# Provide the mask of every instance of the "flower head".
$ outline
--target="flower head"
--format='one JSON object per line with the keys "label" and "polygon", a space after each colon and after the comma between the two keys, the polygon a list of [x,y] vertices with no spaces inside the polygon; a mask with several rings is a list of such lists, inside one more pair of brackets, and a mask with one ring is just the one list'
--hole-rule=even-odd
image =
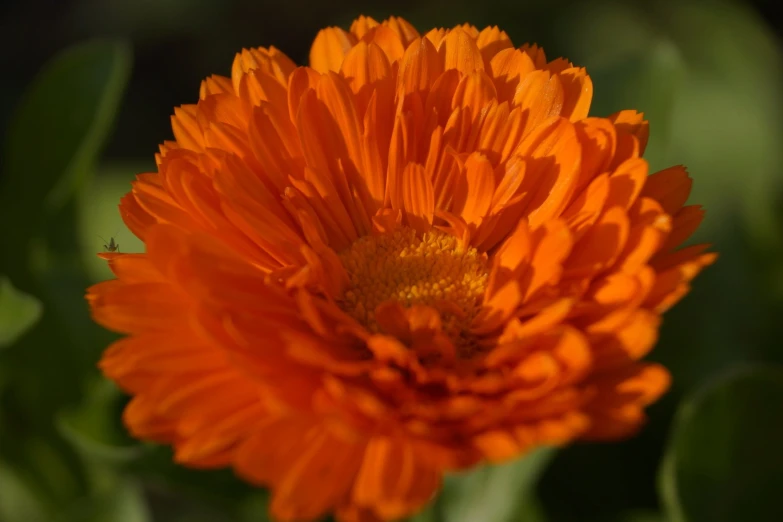
{"label": "flower head", "polygon": [[391,519],[415,512],[433,497],[445,472],[519,457],[535,446],[584,439],[614,439],[632,434],[644,420],[643,409],[667,388],[669,376],[661,366],[639,362],[655,343],[661,314],[687,293],[690,280],[715,257],[700,246],[677,248],[699,226],[701,207],[684,206],[692,183],[681,166],[650,174],[643,154],[648,126],[639,113],[624,110],[607,118],[588,117],[593,85],[585,71],[560,58],[550,62],[536,45],[515,48],[504,31],[463,26],[420,34],[402,18],[378,22],[362,16],[347,31],[330,27],[317,34],[307,67],[297,67],[277,48],[244,50],[235,57],[231,77],[212,76],[203,82],[198,103],[177,108],[171,122],[175,140],[161,145],[157,172],[139,175],[119,207],[126,224],[146,245],[144,254],[104,253],[117,278],[91,287],[88,297],[96,321],[127,336],[107,350],[100,368],[133,397],[124,415],[127,426],[138,437],[172,444],[177,461],[195,467],[230,466],[251,482],[273,489],[272,514],[283,520],[314,518],[333,510],[341,521]]}

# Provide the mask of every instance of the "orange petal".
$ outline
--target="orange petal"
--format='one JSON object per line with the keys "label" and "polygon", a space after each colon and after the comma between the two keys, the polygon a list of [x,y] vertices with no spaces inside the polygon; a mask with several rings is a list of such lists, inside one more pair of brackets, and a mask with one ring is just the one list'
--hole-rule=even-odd
{"label": "orange petal", "polygon": [[[269,508],[272,516],[285,520],[302,520],[318,518],[335,507],[350,492],[361,463],[362,447],[339,439],[334,433],[328,433],[328,425],[321,428],[321,432],[315,434],[300,442],[299,453],[295,456],[281,475],[272,491],[272,498]],[[326,474],[331,478],[325,484],[323,478]]]}
{"label": "orange petal", "polygon": [[391,232],[397,229],[402,224],[402,212],[398,209],[395,210],[391,209],[380,209],[372,219],[373,227],[373,233],[378,234],[382,234]]}
{"label": "orange petal", "polygon": [[344,78],[337,74],[330,72],[322,77],[317,88],[318,97],[323,101],[334,121],[345,144],[348,154],[354,165],[361,165],[362,155],[360,137],[362,133],[361,125],[358,118],[353,96]]}
{"label": "orange petal", "polygon": [[582,149],[582,171],[577,188],[585,187],[594,177],[607,171],[614,157],[617,139],[614,125],[605,118],[588,118],[574,124]]}
{"label": "orange petal", "polygon": [[378,305],[375,311],[375,318],[382,331],[394,337],[407,344],[411,343],[411,331],[406,311],[398,301],[392,299],[385,301]]}
{"label": "orange petal", "polygon": [[390,28],[382,25],[377,27],[369,32],[364,38],[366,40],[376,44],[382,49],[390,63],[394,63],[401,60],[405,51],[405,48],[402,43],[398,34]]}
{"label": "orange petal", "polygon": [[475,40],[467,32],[460,28],[457,28],[449,32],[438,47],[439,53],[443,61],[445,70],[455,69],[462,74],[466,75],[478,70],[484,70],[484,65],[483,60]]}
{"label": "orange petal", "polygon": [[111,280],[93,286],[88,289],[93,319],[106,328],[120,333],[139,333],[151,331],[164,331],[174,324],[183,324],[187,321],[188,311],[188,300],[169,283],[148,283],[124,284],[117,280]]}
{"label": "orange petal", "polygon": [[443,72],[443,64],[436,49],[429,40],[425,38],[413,41],[406,50],[401,62],[398,76],[402,93],[408,93],[422,91],[428,91],[435,81]]}
{"label": "orange petal", "polygon": [[371,17],[360,15],[357,19],[353,21],[350,28],[350,32],[358,39],[360,39],[366,35],[370,30],[379,25],[377,21]]}
{"label": "orange petal", "polygon": [[538,128],[545,119],[560,115],[563,109],[564,97],[564,90],[560,79],[557,75],[553,75],[547,71],[535,71],[526,75],[520,82],[516,90],[513,101],[514,105],[519,106],[523,112],[527,111],[527,117],[525,125],[527,132]]}
{"label": "orange petal", "polygon": [[520,80],[524,78],[536,69],[529,55],[517,49],[509,48],[500,51],[490,60],[490,68],[497,90],[499,102],[507,101],[511,102],[514,98]]}
{"label": "orange petal", "polygon": [[590,106],[593,93],[593,87],[591,79],[587,74],[585,68],[569,68],[559,73],[559,77],[564,91],[563,104],[561,114],[569,119],[573,122],[584,119],[588,116]]}
{"label": "orange petal", "polygon": [[285,84],[280,83],[277,79],[260,69],[256,69],[242,76],[236,89],[239,97],[245,102],[252,106],[258,106],[263,101],[269,102],[276,107],[281,107],[285,106],[288,100]]}
{"label": "orange petal", "polygon": [[185,105],[174,109],[174,114],[171,118],[172,129],[178,144],[182,147],[191,150],[199,152],[203,150],[205,145],[203,135],[203,131],[198,122],[196,117],[197,105]]}
{"label": "orange petal", "polygon": [[639,149],[639,155],[643,154],[646,147],[649,135],[649,127],[648,123],[644,118],[644,114],[631,110],[624,110],[611,115],[608,119],[614,123],[617,130],[618,135],[633,136],[637,141]]}
{"label": "orange petal", "polygon": [[399,37],[403,47],[407,48],[414,40],[420,37],[418,31],[407,21],[400,17],[391,17],[383,21],[383,25],[392,29]]}
{"label": "orange petal", "polygon": [[415,163],[411,163],[403,170],[403,206],[406,211],[407,215],[408,224],[422,234],[431,228],[434,209],[434,200],[432,183],[422,166]]}
{"label": "orange petal", "polygon": [[595,178],[572,202],[562,215],[572,232],[575,240],[579,239],[594,225],[604,208],[610,191],[609,177],[605,174]]}
{"label": "orange petal", "polygon": [[591,420],[589,429],[584,436],[589,440],[611,440],[630,436],[640,428],[645,419],[642,407],[652,403],[663,394],[669,386],[671,379],[668,372],[662,366],[650,364],[639,364],[631,366],[626,366],[614,372],[605,374],[595,380],[597,395],[585,410]]}
{"label": "orange petal", "polygon": [[119,210],[121,218],[130,231],[137,237],[143,241],[150,226],[156,223],[156,219],[141,206],[137,200],[133,192],[129,192],[120,199]]}
{"label": "orange petal", "polygon": [[524,44],[519,49],[529,55],[535,64],[536,68],[541,69],[545,67],[547,63],[547,59],[544,50],[536,44]]}
{"label": "orange petal", "polygon": [[268,49],[264,48],[244,49],[236,55],[232,67],[232,78],[233,88],[231,92],[238,92],[239,86],[242,76],[253,70],[260,69],[265,73],[276,78],[283,85],[287,84],[288,78],[297,66],[286,55],[274,47]]}
{"label": "orange petal", "polygon": [[330,71],[339,71],[345,56],[356,42],[356,37],[338,27],[330,27],[319,31],[311,47],[309,59],[311,67],[318,72],[323,73]]}
{"label": "orange petal", "polygon": [[672,228],[671,219],[654,200],[644,198],[635,205],[634,210],[639,210],[640,216],[636,217],[631,214],[631,220],[632,226],[624,252],[617,261],[618,267],[628,273],[633,273],[649,262],[653,255],[660,250],[662,245]]}
{"label": "orange petal", "polygon": [[358,93],[362,87],[376,82],[388,76],[391,72],[389,61],[381,49],[374,43],[368,44],[361,40],[357,45],[352,48],[347,54],[341,66],[341,72],[349,81],[352,89],[354,93]]}
{"label": "orange petal", "polygon": [[288,118],[288,114],[269,104],[264,104],[253,112],[248,130],[249,143],[256,158],[265,172],[266,176],[278,190],[282,191],[285,187],[289,185],[288,176],[301,177],[303,166],[301,145],[294,126]]}
{"label": "orange petal", "polygon": [[500,328],[513,314],[519,305],[522,303],[523,295],[518,282],[514,280],[509,280],[492,295],[489,299],[485,301],[480,311],[474,319],[471,325],[471,332],[477,335],[488,334]]}
{"label": "orange petal", "polygon": [[642,191],[642,195],[653,199],[659,202],[662,206],[665,212],[671,215],[675,215],[680,208],[685,204],[691,191],[692,181],[688,174],[686,169],[682,166],[675,166],[660,171],[650,175],[646,182]]}
{"label": "orange petal", "polygon": [[528,262],[532,247],[529,227],[526,221],[522,220],[493,256],[493,271],[496,270],[500,272],[512,273],[516,271],[519,266]]}
{"label": "orange petal", "polygon": [[504,285],[508,280],[519,276],[519,269],[528,263],[532,251],[530,231],[526,221],[522,220],[498,249],[492,257],[492,264],[485,294],[485,298],[490,297]]}
{"label": "orange petal", "polygon": [[576,243],[567,264],[565,277],[582,277],[590,274],[594,274],[611,265],[618,257],[625,246],[629,232],[629,222],[625,211],[619,207],[613,207],[605,212],[594,226]]}
{"label": "orange petal", "polygon": [[491,61],[499,52],[505,49],[513,48],[513,44],[506,32],[501,30],[496,26],[487,27],[480,31],[477,37],[476,42],[488,69]]}
{"label": "orange petal", "polygon": [[693,234],[701,223],[704,217],[705,212],[702,206],[694,205],[684,207],[673,217],[671,224],[671,232],[661,248],[662,251],[670,250],[679,246]]}
{"label": "orange petal", "polygon": [[[234,459],[234,467],[241,476],[256,484],[272,486],[272,500],[270,509],[274,517],[288,520],[317,518],[336,507],[349,492],[361,461],[362,445],[354,446],[336,437],[327,426],[315,424],[310,418],[299,416],[286,417],[267,417],[256,429],[255,435],[243,443],[236,452]],[[316,486],[324,469],[332,479],[328,485]]]}
{"label": "orange petal", "polygon": [[220,94],[235,94],[234,88],[230,77],[229,78],[217,75],[213,75],[203,80],[200,89],[200,99],[204,99],[211,95]]}
{"label": "orange petal", "polygon": [[496,98],[495,88],[489,77],[483,71],[479,70],[464,76],[458,85],[452,100],[452,107],[471,108],[471,114],[476,117],[481,109],[485,107],[488,103]]}
{"label": "orange petal", "polygon": [[320,79],[320,74],[309,67],[299,67],[289,76],[288,91],[288,101],[289,117],[292,122],[296,122],[301,101],[305,93],[314,88],[318,83]]}
{"label": "orange petal", "polygon": [[453,210],[458,214],[469,224],[476,224],[485,216],[490,206],[495,188],[494,183],[494,172],[491,164],[485,156],[479,153],[472,153],[465,162],[465,171],[464,176],[460,178],[455,189]]}
{"label": "orange petal", "polygon": [[[656,278],[655,286],[645,302],[645,306],[652,308],[656,313],[663,313],[680,300],[689,290],[688,283],[705,267],[713,263],[718,256],[714,253],[701,253],[707,247],[704,245],[696,245],[678,251],[671,255],[673,258],[672,262],[666,259],[667,263],[677,263],[672,266],[660,270]],[[654,259],[653,266],[662,261]]]}
{"label": "orange petal", "polygon": [[573,125],[564,118],[551,119],[549,125],[542,125],[524,139],[519,148],[519,153],[532,158],[528,163],[528,170],[537,173],[528,175],[537,186],[531,186],[526,208],[531,227],[535,228],[540,224],[559,215],[565,210],[576,187],[581,159],[581,151]]}
{"label": "orange petal", "polygon": [[640,193],[648,178],[648,165],[646,160],[639,158],[632,158],[622,163],[609,177],[609,194],[606,201],[606,206],[621,206],[627,209],[631,207]]}
{"label": "orange petal", "polygon": [[484,108],[484,118],[481,125],[476,146],[476,150],[485,154],[495,166],[502,163],[504,149],[510,130],[509,120],[510,116],[508,103],[504,102],[500,104],[490,99],[490,103]]}
{"label": "orange petal", "polygon": [[524,290],[524,302],[528,302],[535,297],[536,293],[549,285],[558,283],[562,274],[564,262],[572,251],[574,244],[571,234],[564,222],[559,220],[554,220],[545,223],[533,233],[533,254],[529,269],[521,280],[521,284]]}
{"label": "orange petal", "polygon": [[413,513],[432,498],[440,484],[441,473],[427,465],[427,460],[417,453],[412,444],[404,439],[392,439],[388,437],[375,436],[367,445],[361,468],[356,479],[351,499],[358,505],[372,509],[381,519],[397,519]]}
{"label": "orange petal", "polygon": [[439,124],[444,127],[452,112],[452,100],[455,92],[460,80],[460,72],[453,70],[446,70],[436,79],[427,95],[424,113],[429,114],[435,111],[437,115]]}

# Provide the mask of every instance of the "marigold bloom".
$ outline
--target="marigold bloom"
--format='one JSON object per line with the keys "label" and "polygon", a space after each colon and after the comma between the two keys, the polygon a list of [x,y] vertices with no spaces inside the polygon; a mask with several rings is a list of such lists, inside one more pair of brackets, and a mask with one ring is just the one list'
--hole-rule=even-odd
{"label": "marigold bloom", "polygon": [[107,350],[100,368],[132,396],[124,421],[135,436],[173,445],[178,462],[195,467],[232,466],[244,479],[273,489],[272,514],[282,520],[310,519],[332,511],[343,521],[391,519],[414,513],[433,497],[445,472],[516,458],[540,444],[561,444],[576,439],[614,439],[631,435],[644,420],[643,409],[666,389],[670,378],[663,367],[639,361],[655,343],[661,314],[688,292],[689,281],[715,257],[700,246],[677,249],[703,219],[700,206],[684,206],[692,184],[684,168],[676,166],[651,175],[642,156],[649,130],[641,114],[625,110],[606,118],[587,117],[593,88],[586,71],[561,58],[550,62],[536,45],[516,48],[498,27],[435,29],[422,36],[400,17],[382,23],[361,16],[348,31],[329,27],[316,35],[308,67],[298,67],[277,48],[244,50],[235,57],[230,78],[213,76],[202,82],[199,103],[177,108],[171,122],[176,141],[164,143],[157,156],[158,172],[139,175],[119,207],[126,224],[146,245],[145,254],[103,253],[118,278],[93,286],[87,295],[96,321],[127,336]]}

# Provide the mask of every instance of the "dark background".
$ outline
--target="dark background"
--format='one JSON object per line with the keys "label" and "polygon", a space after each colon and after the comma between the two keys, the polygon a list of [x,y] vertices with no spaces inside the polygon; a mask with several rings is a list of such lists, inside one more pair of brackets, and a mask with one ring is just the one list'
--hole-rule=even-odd
{"label": "dark background", "polygon": [[[320,28],[329,25],[347,25],[359,14],[371,15],[380,20],[391,15],[407,17],[421,28],[439,26],[448,27],[467,21],[477,26],[498,25],[509,33],[515,43],[538,42],[553,57],[564,51],[559,32],[563,30],[564,13],[586,2],[571,0],[550,2],[535,0],[470,1],[466,0],[326,1],[300,0],[4,0],[0,9],[0,62],[4,76],[0,86],[0,128],[4,128],[15,103],[41,66],[59,50],[73,43],[96,37],[122,37],[132,40],[135,55],[134,70],[117,128],[106,152],[108,158],[136,158],[148,156],[163,139],[170,137],[168,116],[174,106],[196,101],[199,82],[209,74],[229,74],[232,57],[240,48],[274,45],[290,56],[296,63],[305,64],[312,39]],[[773,0],[743,1],[780,38],[783,27],[783,12]],[[706,11],[716,2],[697,2]],[[632,5],[640,2],[614,2]]]}

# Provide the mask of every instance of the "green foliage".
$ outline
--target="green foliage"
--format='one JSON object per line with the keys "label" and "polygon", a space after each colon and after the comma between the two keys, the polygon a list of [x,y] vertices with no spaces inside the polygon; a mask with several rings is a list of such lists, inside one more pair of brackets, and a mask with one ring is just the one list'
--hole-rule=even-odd
{"label": "green foliage", "polygon": [[542,448],[514,462],[496,466],[486,466],[467,475],[447,477],[443,488],[441,509],[444,522],[468,522],[479,520],[502,522],[513,522],[518,520],[520,510],[529,505],[531,499],[534,495],[538,477],[554,455],[555,450],[550,448]]}
{"label": "green foliage", "polygon": [[96,252],[103,251],[104,240],[109,241],[113,237],[120,247],[120,252],[143,252],[143,243],[128,230],[117,211],[118,201],[130,190],[130,183],[138,173],[151,171],[155,164],[137,162],[128,164],[124,163],[114,163],[103,165],[91,183],[81,192],[79,205],[81,210],[79,214],[79,244],[81,248],[81,258],[89,279],[93,283],[114,277],[105,261],[96,256]]}
{"label": "green foliage", "polygon": [[47,519],[44,510],[36,496],[24,479],[12,468],[0,462],[0,482],[3,486],[0,492],[0,520],[7,522],[43,522]]}
{"label": "green foliage", "polygon": [[542,522],[546,520],[537,502],[535,489],[541,474],[553,457],[556,450],[552,448],[540,448],[516,460],[500,465],[487,465],[468,473],[450,475],[445,478],[442,490],[434,503],[421,513],[409,519],[409,522],[470,522],[474,521],[515,522],[523,519],[527,522]]}
{"label": "green foliage", "polygon": [[660,339],[650,358],[666,365],[673,375],[672,391],[650,410],[651,422],[639,436],[630,441],[599,447],[574,446],[560,453],[542,480],[542,494],[547,508],[556,520],[580,522],[612,520],[618,512],[639,508],[655,509],[657,501],[652,479],[661,457],[668,424],[679,401],[706,379],[732,365],[747,361],[783,362],[779,341],[780,297],[770,294],[771,277],[764,266],[780,266],[780,234],[776,231],[782,217],[774,215],[783,169],[779,144],[783,139],[783,57],[777,44],[757,16],[742,4],[725,2],[671,1],[648,3],[593,0],[564,11],[559,51],[578,64],[587,66],[595,85],[591,114],[604,115],[630,108],[643,111],[650,122],[651,139],[646,154],[653,170],[684,163],[694,180],[690,202],[703,205],[707,215],[694,241],[708,241],[721,257],[696,279],[692,293],[665,315]]}
{"label": "green foliage", "polygon": [[16,223],[2,234],[2,252],[15,252],[17,256],[5,256],[3,260],[11,277],[24,272],[33,241],[40,240],[48,220],[60,217],[73,197],[92,175],[95,162],[110,130],[127,80],[130,64],[130,51],[124,44],[113,42],[91,42],[68,49],[46,66],[30,88],[15,113],[8,131],[3,164],[4,182],[0,196],[0,219],[6,223]]}
{"label": "green foliage", "polygon": [[717,522],[731,522],[739,520],[752,520],[756,522],[783,520],[783,508],[779,496],[783,488],[783,448],[780,443],[783,438],[783,419],[780,415],[780,406],[783,402],[783,367],[768,366],[743,368],[720,376],[682,403],[678,413],[660,476],[662,496],[671,522],[696,522],[706,520]]}
{"label": "green foliage", "polygon": [[[15,224],[5,228],[1,237],[0,266],[24,292],[35,296],[40,320],[33,329],[2,354],[2,366],[15,369],[6,375],[0,410],[1,435],[0,463],[24,502],[7,508],[9,516],[26,516],[19,520],[87,520],[80,513],[98,509],[97,505],[111,501],[90,467],[79,455],[74,446],[61,436],[53,420],[81,399],[86,383],[97,377],[95,354],[111,337],[91,322],[82,298],[88,280],[74,246],[77,242],[77,195],[91,178],[96,160],[114,120],[130,67],[129,49],[123,44],[111,42],[91,42],[66,50],[45,66],[17,109],[7,134],[3,167],[3,183],[0,198],[0,222]],[[2,320],[22,324],[4,314]],[[118,503],[127,493],[118,490]]]}
{"label": "green foliage", "polygon": [[0,349],[11,345],[40,319],[42,312],[42,306],[39,300],[16,289],[6,277],[0,277]]}

